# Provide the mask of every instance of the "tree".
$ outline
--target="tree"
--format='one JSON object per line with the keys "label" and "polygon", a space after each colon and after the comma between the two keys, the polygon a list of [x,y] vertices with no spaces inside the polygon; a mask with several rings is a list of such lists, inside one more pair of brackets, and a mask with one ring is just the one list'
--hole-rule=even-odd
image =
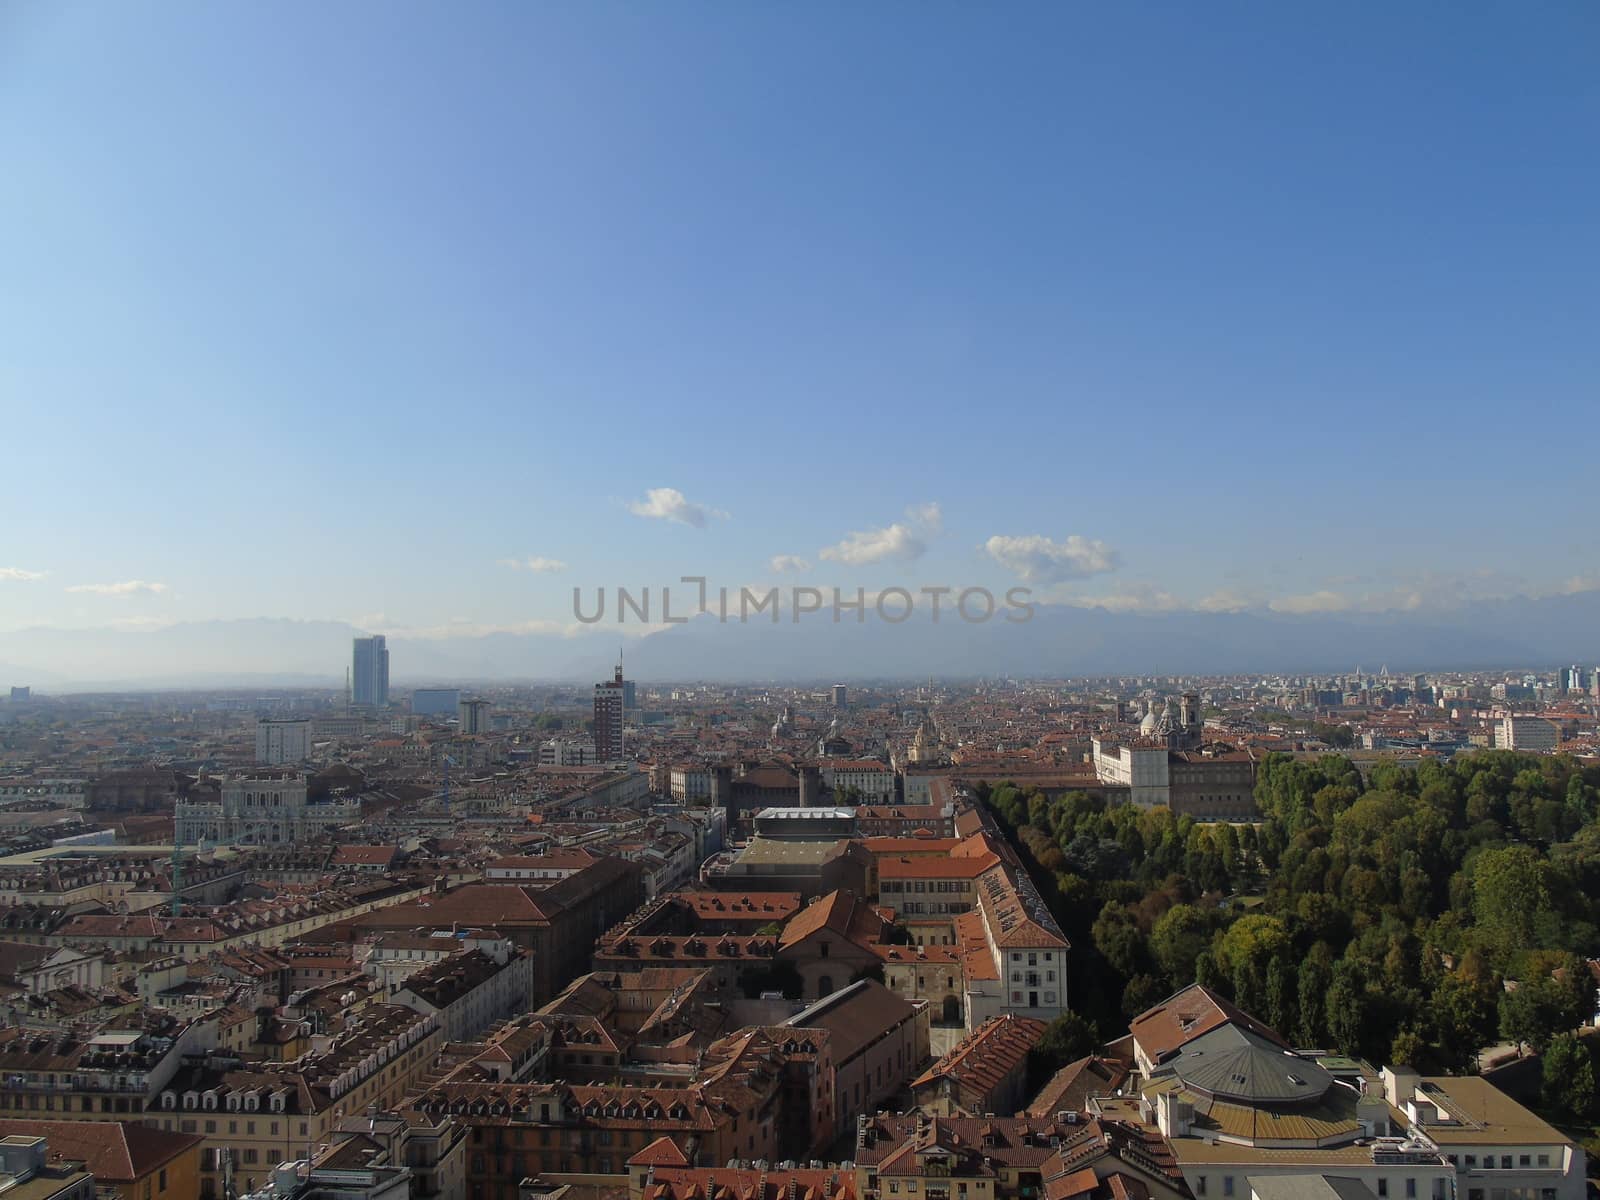
{"label": "tree", "polygon": [[1571,1033],[1562,1033],[1552,1039],[1543,1056],[1543,1100],[1548,1107],[1577,1121],[1587,1122],[1592,1119],[1598,1107],[1595,1065],[1590,1050],[1583,1040]]}
{"label": "tree", "polygon": [[1031,1091],[1035,1091],[1052,1075],[1063,1066],[1094,1053],[1098,1045],[1097,1032],[1082,1015],[1075,1011],[1069,1011],[1050,1023],[1033,1049],[1029,1052],[1028,1071]]}
{"label": "tree", "polygon": [[1388,1062],[1396,1066],[1415,1066],[1425,1061],[1428,1052],[1424,1041],[1414,1029],[1406,1028],[1397,1033],[1390,1047]]}
{"label": "tree", "polygon": [[1292,966],[1283,954],[1273,957],[1268,966],[1265,984],[1265,1018],[1270,1026],[1286,1036],[1292,1036],[1296,1017],[1296,983]]}
{"label": "tree", "polygon": [[1332,959],[1327,944],[1318,942],[1302,964],[1298,980],[1299,1004],[1298,1042],[1305,1047],[1322,1047],[1328,1034],[1326,1015],[1326,1003],[1332,980]]}
{"label": "tree", "polygon": [[1576,1004],[1571,990],[1549,975],[1541,975],[1534,978],[1522,981],[1513,989],[1504,993],[1500,1002],[1501,1028],[1505,1036],[1519,1043],[1525,1043],[1542,1052],[1559,1034],[1568,1032],[1580,1025],[1587,1014]]}
{"label": "tree", "polygon": [[1434,1022],[1434,1041],[1445,1067],[1457,1071],[1466,1071],[1475,1067],[1478,1051],[1490,1042],[1497,1029],[1496,986],[1492,978],[1463,968],[1445,975],[1434,992],[1430,1011]]}
{"label": "tree", "polygon": [[1213,929],[1212,921],[1205,912],[1191,904],[1176,904],[1154,922],[1148,944],[1152,956],[1175,990],[1195,980],[1195,960],[1211,941]]}
{"label": "tree", "polygon": [[1211,990],[1224,992],[1228,990],[1226,978],[1219,969],[1213,956],[1208,950],[1197,955],[1194,966],[1194,982]]}
{"label": "tree", "polygon": [[1551,914],[1551,867],[1537,851],[1525,846],[1513,846],[1501,849],[1488,849],[1479,854],[1472,867],[1473,910],[1478,926],[1485,933],[1487,945],[1510,949],[1541,945],[1540,933]]}
{"label": "tree", "polygon": [[1212,949],[1218,968],[1226,975],[1233,976],[1242,965],[1246,965],[1260,977],[1264,977],[1267,965],[1271,958],[1289,951],[1290,942],[1284,923],[1277,917],[1261,913],[1252,913],[1238,919],[1217,937]]}
{"label": "tree", "polygon": [[1266,999],[1264,981],[1254,961],[1242,958],[1235,967],[1233,978],[1234,1001],[1239,1007],[1252,1014],[1262,1014],[1266,1009]]}
{"label": "tree", "polygon": [[1340,1053],[1353,1056],[1360,1054],[1362,1037],[1366,1029],[1365,1017],[1367,1005],[1364,991],[1353,969],[1342,960],[1335,968],[1326,1003],[1326,1021],[1328,1031]]}
{"label": "tree", "polygon": [[1165,981],[1149,974],[1138,974],[1129,979],[1124,991],[1121,1009],[1122,1015],[1130,1019],[1155,1006],[1169,994]]}
{"label": "tree", "polygon": [[1142,972],[1147,958],[1145,940],[1129,910],[1121,904],[1107,903],[1092,927],[1092,936],[1095,944],[1110,965],[1126,979]]}

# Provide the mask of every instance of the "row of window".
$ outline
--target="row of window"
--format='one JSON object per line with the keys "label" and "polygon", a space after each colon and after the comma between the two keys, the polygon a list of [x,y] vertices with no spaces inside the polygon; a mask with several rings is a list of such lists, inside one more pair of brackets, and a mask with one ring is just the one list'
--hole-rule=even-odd
{"label": "row of window", "polygon": [[971,891],[971,885],[965,881],[885,880],[880,883],[880,893],[962,893]]}
{"label": "row of window", "polygon": [[[1524,1153],[1516,1156],[1516,1167],[1524,1169],[1533,1167],[1544,1168],[1551,1168],[1551,1156],[1547,1153],[1541,1153],[1536,1156]],[[1513,1169],[1513,1155],[1505,1154],[1498,1156],[1498,1169],[1495,1155],[1487,1154],[1483,1156],[1481,1165],[1483,1169],[1497,1169],[1508,1170]],[[1464,1166],[1468,1169],[1476,1169],[1480,1166],[1477,1154],[1464,1154]],[[1453,1166],[1461,1165],[1454,1153],[1446,1156]]]}
{"label": "row of window", "polygon": [[[179,1128],[180,1132],[192,1134],[203,1131],[206,1135],[219,1133],[219,1120],[209,1119],[200,1122],[190,1119],[180,1121]],[[228,1120],[226,1132],[231,1135],[239,1135],[239,1120]],[[257,1136],[256,1121],[245,1121],[245,1136]],[[267,1136],[276,1137],[280,1135],[280,1122],[271,1120]],[[301,1120],[298,1124],[298,1135],[304,1138],[307,1134],[307,1123]],[[164,1127],[171,1129],[171,1122],[166,1122]],[[293,1124],[285,1121],[286,1125]]]}
{"label": "row of window", "polygon": [[[1056,996],[1054,991],[1044,991],[1042,1004],[1046,1006],[1053,1006],[1056,1002]],[[1014,990],[1011,994],[1012,1004],[1020,1007],[1023,1003],[1023,992]]]}

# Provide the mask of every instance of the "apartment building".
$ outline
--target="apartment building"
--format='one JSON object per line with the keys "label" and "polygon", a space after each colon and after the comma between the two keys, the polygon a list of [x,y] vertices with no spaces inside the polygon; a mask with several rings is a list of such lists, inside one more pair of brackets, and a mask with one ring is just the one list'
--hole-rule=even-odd
{"label": "apartment building", "polygon": [[145,1120],[161,1129],[203,1136],[199,1195],[204,1200],[221,1196],[223,1176],[231,1175],[237,1188],[246,1192],[265,1180],[278,1163],[303,1157],[308,1149],[328,1142],[341,1119],[349,1113],[394,1107],[427,1072],[444,1042],[442,1023],[436,1014],[421,1014],[400,1005],[375,1005],[359,1013],[337,1034],[316,1037],[313,1049],[293,1062],[239,1066],[236,1060],[207,1059],[202,1065],[186,1066],[162,1087]]}
{"label": "apartment building", "polygon": [[1007,1015],[991,1019],[964,1039],[911,1083],[913,1096],[920,1111],[943,1116],[980,1116],[987,1113],[1013,1113],[1022,1107],[1025,1097],[1028,1053],[1047,1029],[1042,1021]]}
{"label": "apartment building", "polygon": [[16,1028],[0,1030],[0,1117],[84,1121],[135,1121],[179,1070],[184,1056],[205,1053],[215,1048],[216,1026],[210,1019],[186,1021],[163,1018],[146,1028],[50,1032]]}

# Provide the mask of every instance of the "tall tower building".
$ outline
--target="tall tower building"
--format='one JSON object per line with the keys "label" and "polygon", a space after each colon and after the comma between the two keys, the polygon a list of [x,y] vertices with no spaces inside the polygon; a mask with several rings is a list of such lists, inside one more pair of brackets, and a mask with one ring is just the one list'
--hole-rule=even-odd
{"label": "tall tower building", "polygon": [[624,691],[623,668],[620,663],[615,670],[614,679],[596,684],[594,688],[593,707],[593,735],[596,759],[600,762],[613,762],[623,758]]}
{"label": "tall tower building", "polygon": [[488,734],[489,728],[490,702],[480,699],[465,699],[458,703],[458,717],[459,733],[466,735]]}
{"label": "tall tower building", "polygon": [[848,707],[848,687],[840,682],[832,685],[831,691],[833,708],[842,709]]}
{"label": "tall tower building", "polygon": [[389,686],[389,656],[384,635],[354,639],[352,667],[352,701],[357,706],[377,708],[387,707]]}

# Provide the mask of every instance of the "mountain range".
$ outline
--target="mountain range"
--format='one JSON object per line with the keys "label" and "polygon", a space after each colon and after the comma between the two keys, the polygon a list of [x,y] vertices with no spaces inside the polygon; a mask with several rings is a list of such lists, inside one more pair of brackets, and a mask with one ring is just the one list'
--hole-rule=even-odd
{"label": "mountain range", "polygon": [[[922,613],[894,626],[876,619],[835,623],[826,611],[804,619],[720,624],[711,616],[625,640],[613,624],[576,633],[499,633],[454,637],[388,636],[394,682],[588,681],[608,674],[624,644],[628,676],[644,681],[852,681],[872,679],[1011,677],[1053,678],[1129,674],[1315,673],[1387,666],[1399,673],[1445,669],[1531,668],[1600,661],[1600,590],[1567,595],[1472,601],[1454,609],[1325,614],[1282,614],[1260,609],[1221,614],[1191,611],[1139,613],[1040,604],[1032,621],[970,624],[948,617],[935,624]],[[0,634],[0,684],[30,684],[42,692],[125,688],[341,686],[356,627],[340,622],[253,618],[181,623],[149,630],[33,628]]]}

